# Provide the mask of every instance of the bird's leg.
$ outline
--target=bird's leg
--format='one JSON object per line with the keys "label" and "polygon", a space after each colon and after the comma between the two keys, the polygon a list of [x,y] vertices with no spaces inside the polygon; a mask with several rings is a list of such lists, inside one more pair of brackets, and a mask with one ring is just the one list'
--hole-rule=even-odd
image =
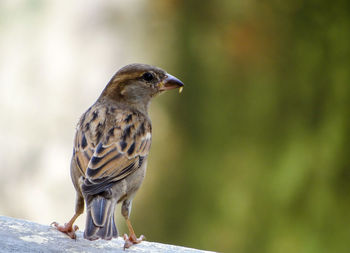
{"label": "bird's leg", "polygon": [[124,245],[124,249],[131,247],[133,244],[137,244],[141,242],[141,241],[145,239],[146,238],[142,235],[138,238],[137,238],[133,228],[129,219],[130,211],[131,211],[132,201],[130,200],[125,200],[122,205],[122,214],[126,220],[129,232],[129,236],[126,234],[124,234],[124,239],[125,243]]}
{"label": "bird's leg", "polygon": [[52,222],[51,225],[52,225],[59,231],[68,235],[70,238],[75,239],[76,239],[76,236],[75,231],[77,231],[79,229],[77,225],[72,226],[74,225],[73,224],[80,214],[74,214],[74,215],[70,220],[69,222],[64,224],[65,225],[60,225],[56,222]]}
{"label": "bird's leg", "polygon": [[73,225],[77,218],[83,213],[84,209],[84,200],[82,196],[77,195],[75,215],[74,213],[73,217],[68,221],[70,222],[63,224],[65,225],[60,225],[56,222],[52,222],[51,225],[52,225],[59,231],[68,235],[70,238],[75,239],[76,239],[76,236],[75,231],[77,231],[79,229],[77,225]]}
{"label": "bird's leg", "polygon": [[144,237],[146,236],[142,235],[138,238],[137,238],[130,221],[131,220],[127,219],[126,220],[128,226],[129,232],[129,236],[126,234],[124,234],[124,239],[125,243],[124,245],[124,249],[131,247],[133,244],[137,244],[141,242],[146,238]]}

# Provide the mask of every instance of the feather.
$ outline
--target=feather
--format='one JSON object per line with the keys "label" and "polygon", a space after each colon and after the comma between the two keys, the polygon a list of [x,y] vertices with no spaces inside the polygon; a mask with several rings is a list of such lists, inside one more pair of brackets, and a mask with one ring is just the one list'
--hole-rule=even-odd
{"label": "feather", "polygon": [[84,179],[82,188],[83,194],[94,195],[104,191],[109,188],[116,182],[123,179],[132,173],[140,167],[144,158],[148,156],[151,142],[151,124],[148,117],[139,112],[114,108],[108,108],[102,106],[95,106],[94,110],[89,110],[82,118],[83,122],[78,123],[79,130],[75,139],[75,159]]}

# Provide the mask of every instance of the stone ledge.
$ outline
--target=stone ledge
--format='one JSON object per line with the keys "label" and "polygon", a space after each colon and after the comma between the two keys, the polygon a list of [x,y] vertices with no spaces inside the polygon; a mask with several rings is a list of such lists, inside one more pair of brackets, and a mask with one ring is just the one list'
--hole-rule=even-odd
{"label": "stone ledge", "polygon": [[28,221],[4,216],[0,216],[0,252],[69,252],[73,253],[90,252],[112,252],[116,253],[135,252],[187,252],[191,253],[208,252],[210,251],[206,251],[158,243],[145,241],[128,249],[123,250],[124,241],[121,237],[108,241],[99,240],[95,241],[88,241],[83,238],[82,232],[78,231],[77,234],[77,240],[73,240],[49,226]]}

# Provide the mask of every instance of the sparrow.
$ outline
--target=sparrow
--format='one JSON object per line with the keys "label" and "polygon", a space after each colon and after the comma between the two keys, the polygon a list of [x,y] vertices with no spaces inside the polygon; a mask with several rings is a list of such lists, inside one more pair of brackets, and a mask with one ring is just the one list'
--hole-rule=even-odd
{"label": "sparrow", "polygon": [[148,156],[150,150],[152,138],[152,127],[148,112],[149,105],[152,98],[165,91],[178,88],[181,93],[184,84],[180,80],[157,67],[144,64],[130,64],[120,69],[111,79],[97,100],[81,117],[77,125],[70,168],[71,177],[76,193],[75,213],[71,219],[62,226],[53,221],[52,225],[58,230],[75,240],[78,227],[73,223],[84,211],[85,204],[87,214],[84,238],[90,240],[102,239],[109,240],[119,235],[115,223],[114,216],[116,204],[121,203],[121,212],[127,223],[129,235],[124,235],[124,249],[141,242],[144,236],[137,238],[129,218],[133,199],[145,176]]}

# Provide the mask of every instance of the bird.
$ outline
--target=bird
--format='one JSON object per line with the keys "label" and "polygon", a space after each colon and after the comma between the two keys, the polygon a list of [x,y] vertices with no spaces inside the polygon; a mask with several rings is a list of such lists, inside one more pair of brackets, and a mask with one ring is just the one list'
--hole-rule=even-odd
{"label": "bird", "polygon": [[183,82],[160,68],[151,65],[135,63],[127,65],[118,70],[108,83],[94,104],[83,113],[77,125],[74,139],[73,152],[70,167],[71,178],[76,191],[75,212],[72,218],[63,225],[53,221],[51,225],[59,231],[65,233],[71,238],[76,239],[76,232],[79,228],[73,222],[84,212],[84,205],[87,213],[85,227],[84,238],[90,240],[104,239],[109,240],[119,235],[114,218],[116,205],[121,203],[121,214],[125,219],[129,231],[129,235],[124,234],[124,249],[141,242],[145,238],[142,234],[138,239],[135,233],[130,220],[130,215],[133,198],[144,180],[152,138],[152,126],[148,111],[151,100],[160,93],[178,88],[180,93],[184,86]]}

